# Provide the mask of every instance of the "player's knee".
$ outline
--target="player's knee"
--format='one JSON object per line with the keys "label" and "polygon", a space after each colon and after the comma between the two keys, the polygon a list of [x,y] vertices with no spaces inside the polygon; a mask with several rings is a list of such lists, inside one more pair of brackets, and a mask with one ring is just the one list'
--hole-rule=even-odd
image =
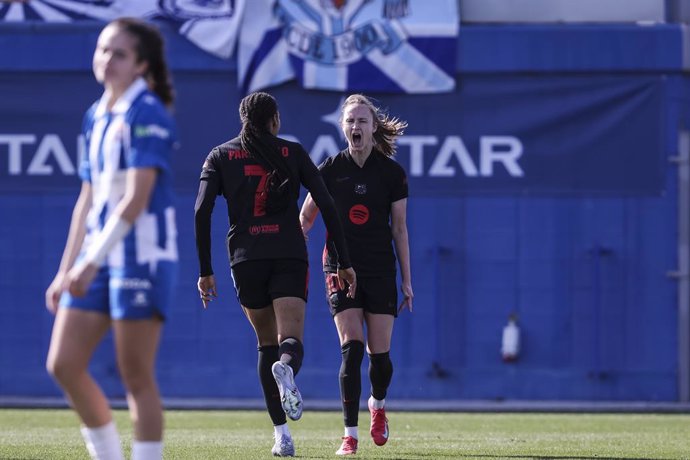
{"label": "player's knee", "polygon": [[50,376],[54,379],[59,381],[61,373],[61,370],[56,361],[56,360],[52,359],[49,357],[46,362],[46,370]]}
{"label": "player's knee", "polygon": [[360,369],[364,354],[364,343],[360,341],[354,340],[345,343],[341,346],[342,362],[340,373],[341,377],[354,374],[358,370]]}
{"label": "player's knee", "polygon": [[155,385],[153,371],[142,363],[119,363],[119,370],[122,381],[128,393],[137,394],[150,388]]}
{"label": "player's knee", "polygon": [[393,373],[393,365],[390,356],[389,352],[381,353],[369,354],[370,366],[370,370],[375,373],[381,376],[385,379],[389,380]]}
{"label": "player's knee", "polygon": [[135,395],[140,394],[150,389],[156,385],[152,376],[147,373],[143,374],[134,374],[130,373],[126,375],[122,374],[122,382],[128,393]]}
{"label": "player's knee", "polygon": [[77,376],[80,370],[69,360],[63,358],[51,356],[46,360],[46,369],[50,376],[63,386],[69,382],[69,381]]}

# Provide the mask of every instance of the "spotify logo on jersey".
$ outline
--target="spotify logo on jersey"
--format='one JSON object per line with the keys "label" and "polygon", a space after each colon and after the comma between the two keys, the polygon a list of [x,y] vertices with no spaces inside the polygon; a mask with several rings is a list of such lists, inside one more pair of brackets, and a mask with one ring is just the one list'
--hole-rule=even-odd
{"label": "spotify logo on jersey", "polygon": [[349,212],[349,218],[351,222],[357,225],[362,225],[366,223],[369,219],[369,210],[364,205],[358,204],[352,207]]}

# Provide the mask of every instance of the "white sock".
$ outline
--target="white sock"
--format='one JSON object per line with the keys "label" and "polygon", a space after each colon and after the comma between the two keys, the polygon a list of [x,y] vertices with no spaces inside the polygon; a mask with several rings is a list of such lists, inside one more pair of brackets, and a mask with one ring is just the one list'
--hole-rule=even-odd
{"label": "white sock", "polygon": [[132,444],[132,453],[131,460],[162,460],[163,445],[162,441],[140,441],[134,440]]}
{"label": "white sock", "polygon": [[376,399],[372,396],[371,395],[368,401],[369,406],[375,409],[383,409],[385,405],[385,399],[379,400]]}
{"label": "white sock", "polygon": [[109,423],[100,427],[92,428],[81,426],[81,432],[84,439],[91,458],[95,460],[124,460],[119,434],[112,419]]}
{"label": "white sock", "polygon": [[344,436],[349,436],[358,439],[358,428],[357,426],[351,427],[347,427],[346,425],[344,432]]}
{"label": "white sock", "polygon": [[292,437],[291,436],[287,423],[283,423],[285,424],[274,426],[274,433],[276,438],[278,438],[283,435],[290,437]]}

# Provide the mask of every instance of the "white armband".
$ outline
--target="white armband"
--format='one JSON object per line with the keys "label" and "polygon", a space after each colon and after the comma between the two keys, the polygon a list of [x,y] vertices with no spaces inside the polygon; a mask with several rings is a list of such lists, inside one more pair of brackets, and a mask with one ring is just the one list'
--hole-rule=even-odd
{"label": "white armband", "polygon": [[83,260],[86,263],[92,264],[99,267],[103,264],[108,254],[118,242],[120,242],[130,231],[132,224],[123,219],[119,216],[112,215],[107,221],[104,227],[94,239],[87,251]]}

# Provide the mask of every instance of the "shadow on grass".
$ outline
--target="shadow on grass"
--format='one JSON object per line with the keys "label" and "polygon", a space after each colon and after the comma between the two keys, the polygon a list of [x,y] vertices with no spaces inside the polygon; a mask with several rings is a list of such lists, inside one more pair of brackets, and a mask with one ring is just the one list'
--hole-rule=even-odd
{"label": "shadow on grass", "polygon": [[521,458],[547,460],[598,460],[674,460],[671,458],[664,458],[632,457],[623,456],[619,457],[586,456],[553,456],[531,455],[503,455],[499,456],[485,455],[468,454],[466,455],[460,455],[456,457],[463,458]]}
{"label": "shadow on grass", "polygon": [[626,456],[614,457],[592,456],[555,456],[533,455],[505,455],[473,454],[469,453],[465,454],[455,452],[444,455],[438,452],[426,454],[417,452],[413,454],[405,454],[400,456],[390,457],[399,460],[410,460],[430,458],[473,458],[502,459],[528,459],[551,460],[673,460],[672,458],[654,457],[630,457]]}

